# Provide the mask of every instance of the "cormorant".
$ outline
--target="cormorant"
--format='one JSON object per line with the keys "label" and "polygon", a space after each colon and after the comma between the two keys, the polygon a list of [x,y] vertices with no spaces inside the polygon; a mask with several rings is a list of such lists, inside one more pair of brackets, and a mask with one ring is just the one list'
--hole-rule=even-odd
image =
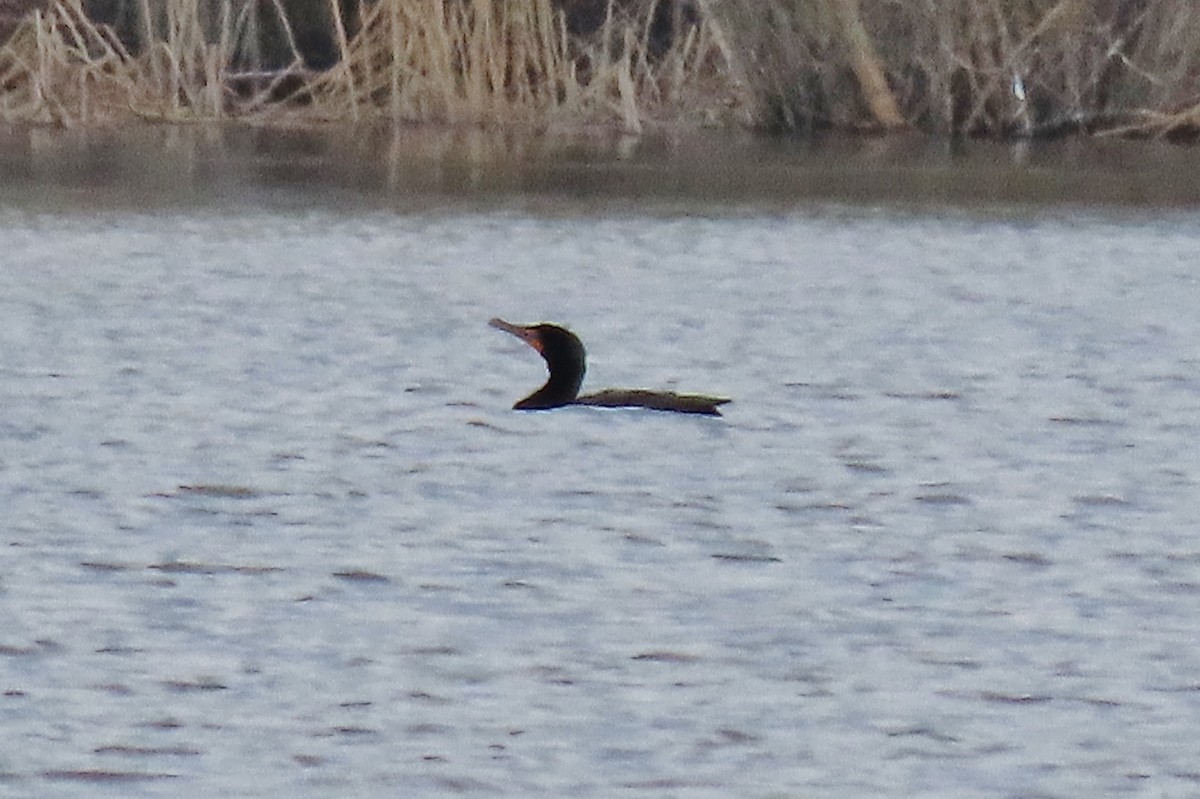
{"label": "cormorant", "polygon": [[519,410],[541,410],[573,405],[608,407],[637,407],[660,410],[721,416],[718,406],[731,401],[726,398],[636,389],[609,389],[580,397],[579,392],[586,369],[585,349],[579,338],[565,328],[547,323],[525,326],[512,324],[494,317],[488,325],[514,335],[527,343],[545,359],[549,374],[547,382],[533,394],[517,402],[513,407]]}

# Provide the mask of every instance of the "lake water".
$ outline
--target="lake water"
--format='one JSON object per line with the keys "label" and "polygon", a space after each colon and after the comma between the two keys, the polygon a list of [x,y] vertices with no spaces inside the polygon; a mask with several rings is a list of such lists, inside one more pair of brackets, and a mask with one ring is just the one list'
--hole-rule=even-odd
{"label": "lake water", "polygon": [[[939,797],[1197,796],[1200,792],[1200,272],[1200,214],[1167,160],[1084,150],[878,156],[878,141],[850,150],[769,144],[572,149],[496,163],[486,154],[353,157],[355,144],[301,147],[257,134],[178,133],[151,147],[27,130],[0,162],[0,796],[172,796]],[[589,346],[588,388],[649,387],[730,395],[724,418],[581,408],[529,414],[509,409],[545,377],[537,354],[486,324],[490,317],[569,324]]]}

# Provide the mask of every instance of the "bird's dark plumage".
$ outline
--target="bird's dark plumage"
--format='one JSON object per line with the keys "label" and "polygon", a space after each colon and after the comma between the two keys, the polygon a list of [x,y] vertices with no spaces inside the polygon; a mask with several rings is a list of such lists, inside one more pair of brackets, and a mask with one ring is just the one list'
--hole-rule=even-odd
{"label": "bird's dark plumage", "polygon": [[527,326],[516,325],[494,317],[488,324],[521,339],[539,352],[546,361],[549,374],[546,384],[529,396],[517,402],[513,407],[520,410],[535,410],[556,408],[568,405],[582,405],[602,407],[637,407],[659,410],[712,415],[721,415],[717,406],[731,401],[724,398],[637,389],[609,389],[580,397],[579,392],[586,370],[586,352],[580,339],[568,330],[556,325],[545,323]]}

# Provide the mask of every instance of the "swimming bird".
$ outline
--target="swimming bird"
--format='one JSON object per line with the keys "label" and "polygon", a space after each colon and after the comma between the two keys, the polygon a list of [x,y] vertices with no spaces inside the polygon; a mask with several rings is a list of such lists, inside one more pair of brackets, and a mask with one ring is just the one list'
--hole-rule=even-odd
{"label": "swimming bird", "polygon": [[542,323],[526,326],[513,324],[494,317],[488,324],[518,337],[538,352],[546,362],[549,375],[546,383],[532,394],[513,405],[516,410],[542,410],[574,405],[605,407],[635,407],[695,414],[721,415],[718,406],[731,401],[727,398],[638,389],[609,389],[583,396],[579,395],[586,369],[586,352],[581,340],[569,330],[554,324]]}

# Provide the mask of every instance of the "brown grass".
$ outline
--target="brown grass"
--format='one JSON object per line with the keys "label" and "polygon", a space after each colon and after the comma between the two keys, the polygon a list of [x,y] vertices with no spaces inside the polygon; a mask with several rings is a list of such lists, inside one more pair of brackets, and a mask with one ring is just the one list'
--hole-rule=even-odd
{"label": "brown grass", "polygon": [[160,13],[152,18],[150,0],[141,0],[146,31],[161,26],[162,36],[148,36],[139,53],[132,53],[110,28],[94,23],[83,11],[80,0],[56,0],[47,10],[28,15],[0,50],[0,117],[6,121],[52,122],[68,126],[141,117],[158,120],[220,119],[235,114],[252,112],[263,105],[263,96],[237,97],[232,90],[239,78],[232,67],[247,30],[245,13],[237,14],[231,2],[224,2],[216,28],[206,20],[206,0],[174,0],[156,8]]}
{"label": "brown grass", "polygon": [[[248,119],[254,121],[384,120],[498,126],[516,124],[615,124],[633,132],[661,121],[712,121],[728,103],[726,95],[711,89],[723,79],[723,52],[712,26],[703,23],[684,29],[666,53],[651,53],[649,18],[655,3],[644,3],[644,14],[620,14],[612,3],[601,30],[586,40],[568,35],[562,15],[546,0],[383,0],[359,6],[354,31],[348,30],[335,0],[330,0],[331,35],[341,58],[326,72],[305,68],[280,0],[139,0],[141,23],[137,46],[123,44],[112,30],[87,18],[78,0],[56,0],[47,11],[29,15],[0,51],[0,120],[77,124],[136,117],[160,120]],[[271,9],[270,25],[286,43],[292,62],[269,69],[261,57],[262,8]]]}
{"label": "brown grass", "polygon": [[359,31],[350,41],[340,37],[343,55],[338,65],[303,88],[312,105],[304,112],[331,119],[385,118],[394,121],[502,126],[516,123],[540,125],[616,124],[631,132],[658,121],[679,119],[685,110],[709,102],[704,81],[722,73],[721,53],[710,25],[693,26],[664,54],[652,57],[646,18],[617,16],[612,6],[600,31],[586,40],[568,35],[563,17],[547,0],[410,0],[381,2],[366,8]]}
{"label": "brown grass", "polygon": [[345,17],[343,0],[312,0],[339,59],[324,72],[306,67],[284,0],[126,0],[138,13],[137,33],[124,38],[85,16],[80,0],[46,0],[46,7],[27,16],[0,50],[0,120],[71,125],[139,118],[159,120],[243,119],[265,124],[373,120],[482,126],[612,126],[635,133],[653,125],[746,125],[779,129],[915,127],[943,134],[1046,135],[1077,130],[1166,135],[1200,131],[1200,5],[1193,0],[695,0],[698,19],[676,29],[664,51],[650,31],[659,0],[610,0],[603,24],[583,37],[568,33],[561,0],[377,0],[360,3]]}
{"label": "brown grass", "polygon": [[871,108],[868,89],[855,63],[863,57],[862,49],[847,36],[846,11],[856,13],[871,47],[866,56],[874,59],[906,124],[937,132],[995,135],[1044,135],[1076,130],[1166,133],[1200,122],[1200,7],[1192,0],[853,0],[709,0],[704,6],[727,27],[742,73],[749,75],[756,118],[763,124],[791,129],[821,127],[879,127],[884,121]]}

